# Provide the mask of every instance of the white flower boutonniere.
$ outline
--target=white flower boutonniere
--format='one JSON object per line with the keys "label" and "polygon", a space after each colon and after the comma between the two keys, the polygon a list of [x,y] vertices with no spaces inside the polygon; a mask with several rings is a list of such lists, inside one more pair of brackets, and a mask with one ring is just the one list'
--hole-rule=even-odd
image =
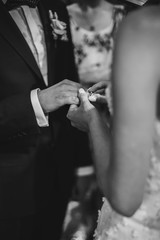
{"label": "white flower boutonniere", "polygon": [[68,41],[66,26],[66,23],[62,21],[61,22],[58,18],[58,16],[56,12],[53,13],[50,9],[49,11],[49,18],[50,16],[52,30],[53,38],[56,40],[60,39],[62,41]]}

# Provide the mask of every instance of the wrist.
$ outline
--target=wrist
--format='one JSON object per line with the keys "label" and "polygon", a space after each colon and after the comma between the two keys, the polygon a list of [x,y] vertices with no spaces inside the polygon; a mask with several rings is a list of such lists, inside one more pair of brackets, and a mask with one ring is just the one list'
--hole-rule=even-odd
{"label": "wrist", "polygon": [[90,135],[91,133],[91,135],[96,132],[99,131],[97,132],[102,131],[103,133],[104,129],[108,132],[108,131],[111,132],[110,125],[107,120],[106,117],[102,116],[104,115],[102,114],[97,110],[98,111],[94,111],[92,114],[92,118],[91,116],[90,121],[88,121],[88,131]]}
{"label": "wrist", "polygon": [[102,119],[100,114],[96,108],[91,111],[90,112],[88,118],[88,125],[91,127],[98,124],[99,121],[100,123],[101,119]]}
{"label": "wrist", "polygon": [[47,110],[46,97],[45,90],[39,90],[37,93],[37,94],[39,101],[39,102],[44,113],[44,114],[48,114],[49,112],[48,108]]}

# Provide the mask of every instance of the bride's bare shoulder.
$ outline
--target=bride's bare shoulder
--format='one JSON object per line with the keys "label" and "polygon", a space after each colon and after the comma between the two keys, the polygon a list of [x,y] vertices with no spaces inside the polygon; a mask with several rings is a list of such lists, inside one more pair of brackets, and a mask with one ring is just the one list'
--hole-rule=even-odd
{"label": "bride's bare shoulder", "polygon": [[138,10],[132,12],[125,17],[120,26],[118,30],[117,36],[118,40],[117,42],[120,42],[121,45],[123,41],[125,45],[127,43],[133,50],[133,45],[137,50],[138,46],[143,46],[143,51],[145,48],[150,48],[150,52],[151,50],[153,53],[153,49],[159,49],[160,43],[160,7],[155,6],[157,7],[145,7]]}
{"label": "bride's bare shoulder", "polygon": [[160,6],[157,7],[153,6],[148,6],[150,7],[145,7],[133,12],[129,14],[128,15],[124,20],[124,25],[127,27],[125,28],[129,27],[130,29],[138,31],[138,30],[142,31],[159,30],[160,32]]}
{"label": "bride's bare shoulder", "polygon": [[[124,19],[119,29],[118,30],[115,54],[123,51],[123,60],[125,63],[130,61],[131,58],[135,62],[143,62],[143,66],[148,71],[144,70],[145,74],[153,73],[153,75],[160,75],[160,70],[159,66],[160,58],[160,7],[145,7],[141,9],[131,13]],[[134,66],[135,69],[135,63]],[[146,78],[145,81],[146,83]]]}

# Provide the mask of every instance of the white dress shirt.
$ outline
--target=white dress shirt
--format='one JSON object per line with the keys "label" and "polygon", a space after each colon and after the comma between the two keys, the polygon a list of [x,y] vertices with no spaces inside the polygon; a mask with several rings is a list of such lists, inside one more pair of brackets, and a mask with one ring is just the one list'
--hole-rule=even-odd
{"label": "white dress shirt", "polygon": [[[37,8],[30,8],[27,6],[22,6],[9,12],[13,19],[17,25],[29,46],[38,65],[42,74],[46,86],[48,85],[48,81],[47,56],[46,47],[43,28],[40,18],[39,13]],[[48,126],[48,119],[45,115],[40,105],[38,97],[37,92],[40,89],[36,89],[31,91],[31,102],[36,116],[37,122],[40,127],[43,127]],[[1,0],[5,3],[7,1],[3,0]]]}

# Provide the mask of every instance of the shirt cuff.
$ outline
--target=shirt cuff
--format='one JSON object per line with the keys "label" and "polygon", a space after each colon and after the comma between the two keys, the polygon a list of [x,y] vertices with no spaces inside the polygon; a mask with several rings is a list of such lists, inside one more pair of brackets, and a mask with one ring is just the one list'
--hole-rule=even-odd
{"label": "shirt cuff", "polygon": [[95,170],[94,172],[94,167],[92,166],[86,166],[82,167],[78,167],[76,170],[76,176],[86,176],[94,174]]}
{"label": "shirt cuff", "polygon": [[37,123],[40,127],[44,127],[49,126],[48,119],[47,115],[46,117],[45,115],[40,104],[37,93],[40,89],[35,89],[31,91],[31,101],[35,114],[37,122]]}

